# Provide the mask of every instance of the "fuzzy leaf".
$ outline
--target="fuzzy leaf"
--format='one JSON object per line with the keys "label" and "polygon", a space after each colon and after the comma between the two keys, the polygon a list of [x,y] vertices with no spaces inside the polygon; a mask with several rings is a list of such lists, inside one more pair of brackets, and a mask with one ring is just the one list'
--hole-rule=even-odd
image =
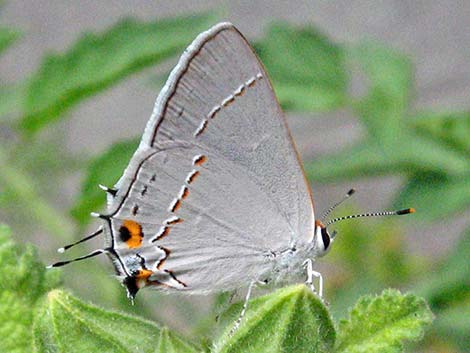
{"label": "fuzzy leaf", "polygon": [[403,351],[403,341],[416,341],[423,336],[425,328],[430,325],[433,319],[433,315],[424,300],[411,294],[403,295],[395,290],[387,290],[377,297],[368,296],[362,297],[351,311],[347,320],[342,320],[339,325],[336,352],[346,353],[373,352],[391,353]]}
{"label": "fuzzy leaf", "polygon": [[265,38],[255,46],[260,57],[271,77],[278,97],[282,106],[286,109],[299,111],[312,110],[326,110],[340,107],[345,104],[347,85],[348,81],[343,59],[343,53],[340,47],[331,42],[314,28],[304,28],[298,29],[283,23],[277,23],[271,27]]}
{"label": "fuzzy leaf", "polygon": [[21,247],[13,243],[9,228],[4,225],[0,225],[0,338],[0,352],[18,353],[31,351],[33,314],[36,303],[43,294],[60,283],[58,270],[46,271],[44,266],[38,259],[38,255],[32,246]]}
{"label": "fuzzy leaf", "polygon": [[331,352],[334,345],[335,335],[333,324],[327,310],[322,302],[304,284],[280,289],[273,293],[250,301],[246,315],[237,331],[230,337],[229,332],[241,309],[241,304],[233,306],[230,311],[232,320],[222,338],[216,346],[215,352],[220,353],[253,352],[260,353],[267,352],[271,353],[284,352]]}
{"label": "fuzzy leaf", "polygon": [[48,124],[64,116],[64,112],[84,99],[104,90],[124,78],[146,67],[160,63],[164,60],[181,53],[188,43],[201,31],[209,27],[213,21],[208,15],[195,16],[155,21],[146,23],[131,19],[123,20],[107,31],[99,34],[86,34],[66,53],[47,57],[39,70],[31,79],[26,95],[27,97],[21,127],[25,132],[32,133],[36,132]]}
{"label": "fuzzy leaf", "polygon": [[166,328],[162,328],[161,331],[157,347],[154,353],[183,353],[187,352],[189,353],[197,351],[195,348],[173,334]]}
{"label": "fuzzy leaf", "polygon": [[137,148],[139,141],[132,139],[115,144],[99,156],[92,160],[87,170],[87,174],[85,180],[82,185],[82,189],[79,198],[75,203],[71,212],[73,217],[82,225],[86,224],[90,221],[89,213],[100,209],[105,203],[106,197],[105,193],[97,185],[102,184],[111,187],[115,184],[122,174],[131,157]]}
{"label": "fuzzy leaf", "polygon": [[65,292],[58,290],[54,290],[49,293],[42,307],[38,310],[33,329],[35,352],[40,353],[65,352],[69,353],[78,352],[115,352],[122,353],[158,352],[162,351],[176,353],[187,353],[196,352],[195,348],[166,330],[160,328],[151,322],[125,314],[107,311],[83,302]]}

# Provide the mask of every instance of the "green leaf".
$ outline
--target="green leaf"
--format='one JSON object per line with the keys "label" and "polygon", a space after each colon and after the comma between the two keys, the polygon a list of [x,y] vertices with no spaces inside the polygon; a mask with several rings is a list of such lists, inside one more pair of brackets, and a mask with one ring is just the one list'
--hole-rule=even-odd
{"label": "green leaf", "polygon": [[470,112],[453,112],[445,113],[423,112],[414,117],[411,122],[414,128],[417,133],[434,139],[454,149],[462,152],[468,155],[470,152],[470,139],[468,138],[470,135]]}
{"label": "green leaf", "polygon": [[[330,303],[330,311],[334,317],[343,317],[347,315],[348,311],[361,296],[370,293],[378,293],[384,288],[401,286],[409,281],[414,273],[421,273],[421,268],[416,269],[416,258],[410,257],[407,253],[405,236],[401,226],[404,217],[377,220],[368,219],[361,222],[346,222],[337,224],[338,238],[328,256],[329,266],[333,269],[328,278],[328,299]],[[347,208],[340,211],[344,214],[357,214],[359,210],[352,208]],[[413,221],[413,216],[409,216],[411,221]]]}
{"label": "green leaf", "polygon": [[394,142],[394,138],[399,134],[402,121],[408,107],[408,103],[412,78],[412,66],[408,58],[402,54],[377,44],[367,43],[351,49],[347,52],[349,57],[353,62],[357,61],[362,68],[369,82],[369,89],[367,95],[358,102],[355,106],[357,112],[368,130],[369,134],[382,144],[389,144]]}
{"label": "green leaf", "polygon": [[414,287],[413,291],[425,297],[428,301],[433,309],[437,309],[451,305],[454,300],[456,302],[468,300],[470,297],[470,268],[468,265],[468,259],[470,259],[470,228],[460,236],[461,237],[453,249],[448,255],[444,261],[435,265],[435,269],[426,276],[418,283]]}
{"label": "green leaf", "polygon": [[230,311],[232,320],[223,336],[216,346],[215,352],[219,353],[254,352],[258,353],[265,352],[273,353],[282,352],[331,352],[335,341],[335,333],[333,324],[326,308],[319,298],[315,295],[304,285],[298,285],[280,289],[273,293],[250,301],[248,309],[240,327],[231,337],[229,333],[236,318],[239,314],[241,309],[241,304],[233,306]]}
{"label": "green leaf", "polygon": [[453,248],[445,258],[445,260],[435,264],[420,281],[413,286],[413,291],[418,294],[426,298],[436,316],[436,320],[434,324],[432,333],[429,335],[432,339],[439,338],[448,345],[454,344],[461,348],[461,352],[468,352],[470,337],[470,268],[467,261],[470,257],[470,229],[467,229],[462,235]]}
{"label": "green leaf", "polygon": [[136,150],[138,145],[138,140],[132,139],[115,144],[99,156],[93,159],[87,169],[87,174],[85,180],[82,185],[82,189],[79,198],[75,203],[71,211],[73,217],[82,225],[87,224],[91,220],[89,216],[90,212],[99,210],[104,204],[106,199],[106,195],[97,185],[102,184],[110,187],[116,183],[121,176],[131,157]]}
{"label": "green leaf", "polygon": [[4,225],[0,225],[0,321],[0,352],[18,353],[31,351],[33,315],[34,308],[39,298],[49,290],[59,285],[60,281],[58,270],[46,271],[45,266],[38,260],[38,256],[33,247],[29,245],[24,247],[16,245],[12,240],[9,228]]}
{"label": "green leaf", "polygon": [[434,329],[434,333],[438,333],[446,343],[454,342],[459,347],[462,352],[469,352],[470,346],[470,302],[466,302],[443,310],[436,313],[436,319],[433,325]]}
{"label": "green leaf", "polygon": [[[11,113],[17,110],[20,102],[20,99],[23,98],[23,91],[19,87],[15,87],[12,85],[5,86],[4,84],[0,86],[0,117],[7,114]],[[0,28],[0,55],[10,47],[20,37],[20,33],[14,30],[6,28]],[[3,116],[0,122],[3,122]]]}
{"label": "green leaf", "polygon": [[344,65],[343,52],[341,48],[330,41],[317,30],[311,27],[307,28],[296,28],[284,23],[278,23],[271,26],[265,38],[255,46],[261,59],[273,81],[277,96],[285,109],[301,111],[308,110],[326,110],[340,107],[345,104],[348,79]]}
{"label": "green leaf", "polygon": [[154,353],[179,353],[179,352],[183,353],[188,352],[188,353],[197,351],[196,349],[172,333],[166,328],[162,328],[157,347]]}
{"label": "green leaf", "polygon": [[1,54],[9,47],[20,37],[20,33],[14,30],[7,28],[0,28],[0,54]]}
{"label": "green leaf", "polygon": [[397,143],[389,149],[387,155],[402,164],[402,170],[410,172],[410,170],[443,173],[455,176],[467,173],[470,167],[470,159],[464,154],[443,144],[426,137],[424,137],[411,133],[402,132],[397,139]]}
{"label": "green leaf", "polygon": [[[358,62],[362,66],[366,79],[370,82],[367,94],[353,103],[353,107],[367,130],[367,136],[356,144],[333,154],[323,156],[312,162],[306,163],[306,171],[308,176],[315,180],[329,182],[333,180],[346,179],[363,176],[392,175],[411,175],[427,173],[442,174],[460,178],[468,173],[470,163],[467,134],[469,120],[467,113],[459,116],[434,115],[430,113],[422,114],[414,118],[409,118],[408,114],[412,76],[412,66],[407,58],[398,52],[376,45],[368,44],[353,48],[347,52],[350,63]],[[439,130],[447,124],[450,128]]]}
{"label": "green leaf", "polygon": [[349,319],[340,321],[337,343],[336,352],[350,353],[355,352],[381,352],[386,353],[403,352],[403,341],[416,341],[423,336],[425,328],[430,325],[433,319],[433,315],[424,300],[411,294],[403,295],[395,290],[387,290],[377,297],[368,296],[362,297],[350,312]]}
{"label": "green leaf", "polygon": [[22,121],[20,126],[27,134],[36,132],[48,124],[63,117],[63,113],[84,99],[102,91],[126,77],[146,67],[158,64],[167,59],[180,53],[197,34],[208,27],[213,21],[211,17],[206,15],[169,19],[146,23],[131,19],[123,20],[102,34],[86,34],[67,52],[61,55],[52,55],[46,58],[38,72],[31,78],[27,93],[27,97]]}
{"label": "green leaf", "polygon": [[440,220],[457,212],[465,210],[470,204],[470,174],[459,177],[448,177],[442,174],[426,173],[421,172],[411,176],[404,188],[400,192],[394,202],[394,206],[402,205],[409,205],[420,211],[415,214],[420,219],[425,221]]}
{"label": "green leaf", "polygon": [[398,163],[387,158],[383,151],[372,143],[363,142],[336,153],[323,156],[312,161],[307,161],[304,165],[305,171],[308,179],[323,182],[331,182],[337,180],[370,175],[382,175],[390,173],[390,171],[398,169]]}
{"label": "green leaf", "polygon": [[187,353],[196,352],[195,348],[167,330],[160,328],[153,323],[133,316],[104,310],[81,301],[67,293],[59,290],[54,290],[49,293],[38,311],[35,319],[33,332],[35,352],[71,352],[130,352],[134,353],[143,352],[156,352]]}

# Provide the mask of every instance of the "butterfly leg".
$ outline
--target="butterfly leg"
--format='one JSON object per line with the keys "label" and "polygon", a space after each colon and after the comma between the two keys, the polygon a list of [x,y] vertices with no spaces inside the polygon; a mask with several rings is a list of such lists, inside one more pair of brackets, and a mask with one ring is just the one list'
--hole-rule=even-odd
{"label": "butterfly leg", "polygon": [[236,321],[229,334],[231,336],[237,331],[245,314],[248,307],[248,303],[251,296],[252,290],[255,285],[260,284],[266,284],[266,282],[257,280],[254,280],[250,282],[248,289],[242,309],[240,315]]}
{"label": "butterfly leg", "polygon": [[306,285],[308,285],[315,294],[316,290],[313,284],[313,279],[314,277],[318,278],[319,284],[319,289],[318,294],[321,299],[323,295],[323,279],[322,274],[318,272],[313,270],[313,262],[311,259],[307,259],[304,263],[305,268],[306,266],[307,276]]}

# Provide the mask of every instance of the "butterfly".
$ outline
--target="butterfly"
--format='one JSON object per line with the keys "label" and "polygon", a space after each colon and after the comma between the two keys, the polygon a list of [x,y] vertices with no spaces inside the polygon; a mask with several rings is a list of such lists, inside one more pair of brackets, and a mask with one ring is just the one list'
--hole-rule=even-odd
{"label": "butterfly", "polygon": [[[101,234],[105,243],[104,247],[84,256],[68,261],[57,262],[49,267],[56,267],[104,253],[111,259],[118,277],[127,290],[127,296],[133,300],[139,290],[145,287],[171,292],[204,293],[227,291],[249,286],[249,294],[253,285],[260,282],[279,281],[295,273],[306,271],[307,281],[314,291],[313,278],[319,277],[319,295],[322,296],[323,284],[321,274],[313,270],[313,260],[328,253],[336,233],[328,232],[328,226],[340,220],[358,217],[413,213],[412,209],[347,216],[325,221],[325,217],[341,202],[331,207],[319,220],[315,216],[312,194],[288,128],[267,73],[254,51],[242,34],[231,23],[220,23],[199,35],[185,51],[158,97],[139,146],[122,176],[113,188],[102,187],[107,193],[107,213],[92,215],[101,219],[102,225],[96,232],[77,242],[61,248],[60,252]],[[345,198],[354,194],[352,189]]]}

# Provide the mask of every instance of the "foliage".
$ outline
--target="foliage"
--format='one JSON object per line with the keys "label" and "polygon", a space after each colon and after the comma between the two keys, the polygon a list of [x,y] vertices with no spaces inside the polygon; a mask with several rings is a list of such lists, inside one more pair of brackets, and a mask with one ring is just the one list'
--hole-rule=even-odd
{"label": "foliage", "polygon": [[[427,220],[432,220],[442,215],[443,208],[446,216],[461,210],[469,203],[468,190],[470,163],[470,148],[461,144],[463,131],[449,128],[441,134],[435,133],[435,125],[456,124],[463,129],[468,128],[470,122],[468,114],[459,113],[440,115],[433,115],[433,119],[428,119],[429,114],[410,115],[409,108],[412,80],[412,73],[409,60],[400,54],[375,44],[367,44],[348,50],[348,57],[352,61],[360,63],[369,82],[369,91],[365,96],[353,101],[352,108],[361,120],[367,132],[364,139],[340,151],[305,164],[308,178],[322,182],[329,182],[363,176],[402,175],[408,177],[408,183],[399,195],[396,204],[412,204],[420,211],[417,216]],[[460,148],[450,145],[448,140],[457,140]],[[422,126],[432,121],[432,125],[423,133]],[[433,206],[437,201],[449,207],[438,208]]]}
{"label": "foliage", "polygon": [[392,290],[387,290],[379,297],[374,298],[369,296],[361,298],[351,311],[348,320],[340,321],[337,348],[337,352],[402,352],[404,340],[418,340],[423,336],[425,327],[432,323],[433,317],[424,300],[411,295],[402,296],[399,292]]}
{"label": "foliage", "polygon": [[[107,310],[85,303],[66,292],[55,288],[59,283],[59,271],[46,271],[33,248],[29,246],[23,249],[13,243],[7,226],[0,226],[0,270],[3,285],[0,289],[0,312],[3,319],[0,328],[3,338],[0,348],[4,351],[15,352],[33,351],[38,352],[156,352],[192,353],[200,350],[165,328],[161,328],[151,322],[132,316]],[[255,352],[268,351],[273,353],[289,351],[302,352],[330,352],[334,349],[336,335],[334,326],[327,309],[321,300],[304,285],[298,285],[281,289],[252,301],[239,329],[232,335],[231,326],[241,309],[241,304],[233,305],[226,314],[225,322],[229,323],[214,352]],[[421,337],[423,329],[432,322],[432,315],[423,300],[411,295],[402,296],[398,291],[388,291],[376,298],[366,297],[360,300],[351,313],[349,322],[341,322],[338,333],[337,352],[365,352],[376,344],[384,352],[399,352],[403,339],[415,340]]]}
{"label": "foliage", "polygon": [[87,224],[90,220],[90,210],[96,210],[103,206],[103,192],[96,186],[100,184],[105,185],[113,185],[119,178],[122,174],[123,170],[123,166],[127,164],[138,145],[138,141],[134,139],[127,141],[123,141],[115,144],[101,155],[90,161],[88,168],[87,177],[82,186],[80,197],[71,211],[74,218],[81,224]]}
{"label": "foliage", "polygon": [[436,320],[433,333],[435,333],[439,336],[448,338],[452,341],[464,352],[469,350],[470,334],[469,325],[470,301],[470,268],[467,261],[470,257],[470,230],[467,230],[461,237],[446,259],[441,263],[435,265],[436,269],[423,278],[416,285],[414,290],[417,294],[425,296],[428,300],[431,307],[436,315]]}
{"label": "foliage", "polygon": [[261,60],[267,67],[274,84],[277,96],[281,104],[285,109],[298,111],[313,110],[326,110],[340,107],[344,105],[347,99],[347,88],[348,80],[345,68],[343,48],[331,42],[324,36],[312,28],[298,29],[280,22],[272,25],[264,39],[255,45]]}
{"label": "foliage", "polygon": [[191,17],[144,23],[131,19],[121,21],[108,31],[100,35],[86,34],[65,54],[48,56],[37,73],[30,80],[26,93],[23,117],[21,121],[21,128],[28,132],[36,132],[47,124],[64,117],[64,112],[80,101],[107,88],[133,73],[151,65],[157,64],[168,58],[180,53],[196,33],[206,29],[213,21],[207,16],[195,16]]}
{"label": "foliage", "polygon": [[44,301],[37,311],[33,331],[34,339],[33,343],[35,352],[114,352],[191,353],[197,351],[195,347],[176,336],[166,328],[160,328],[151,322],[135,317],[105,310],[85,303],[67,293],[60,290],[54,290],[48,293]]}
{"label": "foliage", "polygon": [[[271,77],[282,106],[289,111],[321,111],[348,109],[355,114],[367,133],[355,145],[304,163],[308,178],[317,183],[329,183],[362,177],[400,175],[406,183],[395,195],[394,206],[411,205],[419,210],[415,217],[425,221],[441,220],[468,209],[470,201],[470,113],[466,111],[413,111],[413,64],[407,56],[377,43],[337,44],[312,27],[297,28],[282,22],[273,24],[255,46]],[[0,122],[2,130],[0,145],[0,203],[16,229],[27,223],[34,235],[39,230],[53,236],[49,240],[67,241],[88,224],[88,213],[104,206],[105,198],[97,187],[99,183],[111,186],[118,179],[137,143],[137,139],[118,142],[97,156],[74,156],[63,148],[63,140],[47,137],[59,121],[64,121],[72,108],[148,67],[161,65],[165,60],[176,57],[197,34],[216,22],[213,16],[201,15],[153,22],[130,19],[120,21],[103,33],[83,35],[66,52],[47,56],[37,71],[24,81],[0,86]],[[326,282],[331,306],[328,310],[304,286],[284,288],[270,295],[251,301],[246,319],[232,338],[223,333],[216,341],[220,352],[249,351],[261,345],[278,349],[309,346],[328,351],[334,343],[338,352],[373,351],[372,343],[382,345],[379,351],[400,351],[404,340],[417,340],[432,318],[422,299],[390,290],[377,297],[365,296],[351,309],[360,296],[392,286],[407,288],[425,298],[436,315],[435,325],[424,344],[444,346],[447,351],[468,351],[470,318],[468,268],[470,232],[466,232],[450,255],[438,265],[407,255],[397,221],[368,227],[343,225],[330,259],[341,269]],[[172,332],[141,319],[91,306],[61,290],[51,290],[58,285],[58,272],[45,272],[31,247],[22,248],[12,243],[4,226],[0,231],[1,304],[0,309],[2,339],[0,351],[21,352],[34,340],[36,351],[73,351],[72,343],[83,351],[95,345],[112,347],[112,351],[129,351],[129,347],[140,345],[145,352],[149,343],[134,332],[160,338],[154,341],[153,351],[198,351]],[[129,310],[128,305],[116,301],[116,286],[102,276],[105,269],[73,271],[74,282],[89,284],[75,287],[83,295],[90,296],[90,291],[102,296],[100,303]],[[65,180],[78,170],[84,170],[83,184],[70,210],[54,206]],[[0,54],[21,38],[16,30],[0,28]],[[359,68],[367,86],[364,95],[355,98],[348,89]],[[340,318],[350,311],[349,318],[334,329],[328,311]],[[225,314],[226,322],[232,322],[241,308],[238,303]],[[146,304],[135,309],[147,317],[155,316]],[[215,328],[213,323],[197,332],[210,337]],[[80,333],[81,337],[63,335],[68,330]],[[194,322],[194,308],[184,307]],[[322,333],[318,336],[307,334],[318,329]],[[167,299],[159,298],[162,307]]]}
{"label": "foliage", "polygon": [[304,284],[285,288],[256,299],[250,302],[249,309],[239,329],[231,335],[233,324],[238,317],[241,310],[241,303],[232,307],[227,314],[228,318],[223,319],[228,323],[227,328],[217,344],[215,352],[225,353],[246,352],[285,352],[289,351],[296,352],[307,352],[312,350],[316,352],[332,352],[335,340],[335,329],[329,314],[323,303]]}
{"label": "foliage", "polygon": [[31,328],[33,320],[33,309],[43,294],[61,283],[57,271],[46,271],[44,266],[38,259],[37,251],[31,246],[21,247],[12,242],[9,228],[4,225],[0,225],[0,316],[1,320],[0,329],[1,340],[0,341],[0,351],[5,352],[18,353],[28,351],[32,340]]}

